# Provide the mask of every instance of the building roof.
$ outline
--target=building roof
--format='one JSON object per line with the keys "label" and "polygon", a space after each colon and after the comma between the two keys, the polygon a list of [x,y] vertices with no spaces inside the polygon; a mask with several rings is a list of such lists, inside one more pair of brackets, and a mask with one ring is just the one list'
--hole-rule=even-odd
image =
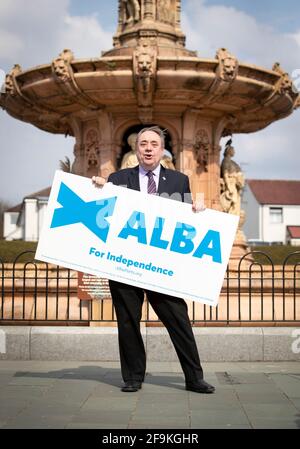
{"label": "building roof", "polygon": [[248,179],[247,182],[257,201],[261,204],[288,205],[300,205],[300,181],[294,180],[268,180]]}
{"label": "building roof", "polygon": [[46,188],[37,192],[25,196],[24,199],[30,199],[43,197],[49,198],[51,189],[51,187],[47,187],[49,188]]}
{"label": "building roof", "polygon": [[17,205],[12,207],[5,210],[4,212],[15,212],[19,213],[21,211],[22,207],[22,203],[21,203]]}
{"label": "building roof", "polygon": [[5,212],[15,212],[20,213],[22,209],[23,203],[25,199],[39,199],[43,198],[48,199],[50,195],[51,187],[47,187],[49,188],[46,188],[28,195],[27,195],[23,198],[23,202],[17,205],[12,207],[5,210]]}
{"label": "building roof", "polygon": [[287,226],[288,234],[289,232],[290,237],[294,239],[295,238],[300,238],[300,226]]}

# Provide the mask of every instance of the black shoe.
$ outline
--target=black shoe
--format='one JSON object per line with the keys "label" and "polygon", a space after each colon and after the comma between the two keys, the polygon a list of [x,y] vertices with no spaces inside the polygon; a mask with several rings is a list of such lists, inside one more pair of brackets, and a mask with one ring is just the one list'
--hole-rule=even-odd
{"label": "black shoe", "polygon": [[142,388],[142,382],[138,381],[126,381],[124,387],[123,386],[121,390],[123,392],[135,392]]}
{"label": "black shoe", "polygon": [[196,382],[186,382],[186,390],[195,392],[199,393],[203,393],[208,394],[214,393],[215,389],[215,387],[209,384],[202,379],[201,379]]}

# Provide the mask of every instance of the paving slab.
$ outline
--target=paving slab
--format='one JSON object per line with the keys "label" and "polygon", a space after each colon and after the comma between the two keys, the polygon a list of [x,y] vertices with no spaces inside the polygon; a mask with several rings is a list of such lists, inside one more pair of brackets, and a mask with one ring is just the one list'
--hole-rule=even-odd
{"label": "paving slab", "polygon": [[186,391],[181,366],[175,362],[147,362],[147,374],[142,389],[134,393],[123,393],[120,389],[122,382],[119,364],[114,362],[53,361],[16,361],[0,360],[0,428],[7,429],[49,428],[54,429],[229,429],[283,428],[290,429],[300,428],[300,362],[208,362],[204,364],[205,379],[217,387],[215,394],[207,395]]}
{"label": "paving slab", "polygon": [[199,425],[203,428],[207,425],[216,427],[220,426],[224,427],[225,426],[234,425],[245,426],[247,429],[251,424],[243,410],[239,409],[229,409],[229,407],[226,411],[213,409],[207,410],[208,409],[203,410],[191,411],[191,424],[196,426]]}

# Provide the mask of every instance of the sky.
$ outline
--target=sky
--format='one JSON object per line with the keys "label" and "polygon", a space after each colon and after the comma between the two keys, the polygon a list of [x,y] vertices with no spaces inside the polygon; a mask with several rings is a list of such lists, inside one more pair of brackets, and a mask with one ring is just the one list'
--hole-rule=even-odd
{"label": "sky", "polygon": [[[276,0],[182,0],[181,7],[182,30],[186,35],[186,48],[197,51],[199,57],[213,58],[220,47],[225,47],[238,58],[240,62],[255,64],[270,70],[275,62],[279,61],[284,69],[288,71],[296,86],[300,91],[300,3],[295,0],[280,1]],[[24,70],[41,64],[50,63],[65,48],[71,48],[76,58],[87,58],[101,56],[101,52],[112,48],[112,37],[117,27],[117,0],[0,0],[0,87],[6,74],[17,62]],[[23,197],[51,185],[55,170],[59,167],[59,161],[67,156],[73,161],[74,138],[47,133],[11,117],[4,111],[0,109],[0,199],[14,205],[22,201]],[[255,133],[234,135],[233,141],[236,153],[234,159],[242,168],[247,178],[268,179],[300,179],[300,151],[298,139],[300,126],[300,108],[287,118],[276,122],[265,129]]]}

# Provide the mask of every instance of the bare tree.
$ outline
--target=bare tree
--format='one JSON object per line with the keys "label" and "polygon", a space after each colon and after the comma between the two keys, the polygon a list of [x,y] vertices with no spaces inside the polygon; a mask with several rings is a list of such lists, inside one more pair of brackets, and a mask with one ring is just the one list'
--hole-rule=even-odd
{"label": "bare tree", "polygon": [[0,199],[0,239],[3,239],[4,217],[4,212],[10,207],[11,207],[10,203],[4,200]]}

